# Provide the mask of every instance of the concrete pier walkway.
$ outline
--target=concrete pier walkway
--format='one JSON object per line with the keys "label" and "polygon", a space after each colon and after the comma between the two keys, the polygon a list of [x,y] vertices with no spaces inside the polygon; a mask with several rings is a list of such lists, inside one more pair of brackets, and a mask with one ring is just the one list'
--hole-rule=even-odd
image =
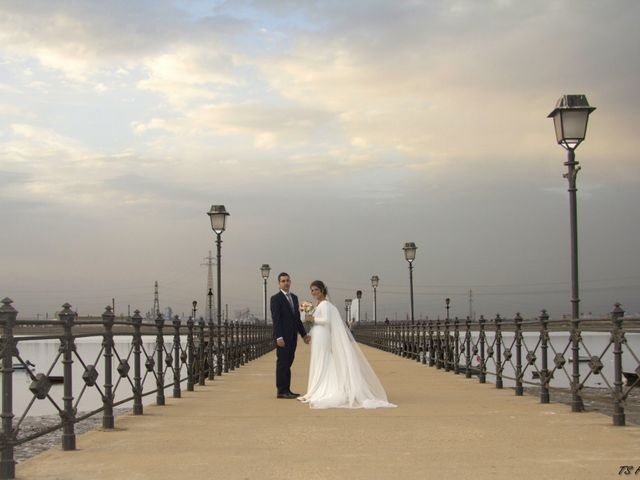
{"label": "concrete pier walkway", "polygon": [[[571,413],[568,405],[556,404],[541,405],[536,397],[515,397],[512,389],[496,390],[495,386],[430,368],[369,347],[362,347],[397,409],[367,410],[314,410],[295,400],[276,400],[274,383],[275,353],[271,353],[192,392],[183,392],[182,399],[173,399],[168,389],[166,407],[146,406],[144,415],[117,417],[115,431],[96,430],[77,436],[77,451],[63,452],[58,446],[17,466],[17,478],[26,480],[53,479],[75,480],[100,479],[291,479],[302,480],[325,479],[596,479],[619,478],[620,465],[640,466],[640,426],[612,427],[610,417],[595,413]],[[292,390],[305,392],[310,347],[300,343],[294,365]]]}

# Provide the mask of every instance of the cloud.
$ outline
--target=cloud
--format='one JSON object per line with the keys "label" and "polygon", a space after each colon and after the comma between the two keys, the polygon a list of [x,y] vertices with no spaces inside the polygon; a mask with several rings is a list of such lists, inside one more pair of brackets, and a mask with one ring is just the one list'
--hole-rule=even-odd
{"label": "cloud", "polygon": [[200,136],[248,136],[253,138],[254,147],[262,149],[270,149],[277,146],[289,148],[296,145],[309,142],[316,131],[331,128],[332,116],[327,112],[311,108],[245,102],[243,103],[223,103],[206,105],[187,111],[184,116],[172,119],[153,118],[146,123],[134,123],[132,126],[137,133],[143,133],[155,129],[162,129],[177,135]]}
{"label": "cloud", "polygon": [[201,100],[210,101],[218,96],[217,90],[221,87],[235,86],[242,81],[234,71],[235,67],[232,56],[207,47],[184,45],[176,48],[171,52],[148,58],[144,62],[146,77],[138,82],[138,88],[160,93],[176,108],[184,107],[194,100]]}
{"label": "cloud", "polygon": [[207,20],[192,19],[186,10],[175,7],[173,2],[160,0],[152,2],[128,2],[115,0],[111,2],[93,2],[73,1],[60,4],[45,1],[25,3],[16,1],[3,2],[0,8],[0,48],[6,56],[18,58],[33,58],[46,68],[61,72],[67,78],[76,82],[87,82],[91,76],[108,69],[119,73],[139,66],[149,57],[149,67],[160,67],[156,64],[176,45],[188,41],[196,45],[206,39],[210,42],[220,42],[221,38],[235,35],[244,25],[228,17],[211,15]]}
{"label": "cloud", "polygon": [[[482,156],[503,162],[519,151],[544,155],[550,151],[549,124],[545,117],[559,95],[577,88],[596,100],[607,102],[618,93],[610,89],[610,76],[614,72],[615,84],[625,83],[623,91],[628,91],[640,73],[636,65],[617,61],[610,72],[602,71],[596,58],[612,63],[604,44],[612,39],[605,38],[605,32],[622,30],[637,38],[622,7],[583,5],[573,8],[567,3],[547,2],[524,5],[508,2],[483,3],[455,2],[436,7],[418,2],[392,3],[382,2],[380,9],[357,3],[347,6],[329,4],[318,23],[329,25],[327,29],[297,33],[287,53],[273,55],[261,61],[260,66],[271,85],[284,97],[305,106],[337,112],[346,137],[356,140],[353,145],[374,145],[394,148],[404,155],[426,159]],[[620,139],[606,142],[611,149],[629,151],[629,134]],[[637,116],[639,110],[626,102],[626,117]],[[632,55],[627,41],[613,40],[628,55]],[[564,20],[569,14],[576,20],[569,27]],[[602,138],[613,134],[612,121]],[[593,26],[595,38],[584,33]],[[582,38],[581,42],[568,41],[569,37]],[[604,23],[594,22],[595,17],[602,18]]]}
{"label": "cloud", "polygon": [[31,120],[35,119],[37,115],[33,110],[17,105],[10,104],[0,103],[0,109],[7,118],[20,118],[24,120]]}
{"label": "cloud", "polygon": [[59,134],[50,129],[28,124],[11,124],[10,135],[0,145],[5,173],[12,176],[15,181],[5,184],[1,194],[3,198],[15,201],[37,202],[76,208],[87,209],[107,203],[114,205],[144,200],[132,190],[127,196],[108,188],[107,180],[121,172],[136,169],[144,169],[150,162],[142,160],[133,155],[124,153],[111,155],[93,151],[75,140]]}

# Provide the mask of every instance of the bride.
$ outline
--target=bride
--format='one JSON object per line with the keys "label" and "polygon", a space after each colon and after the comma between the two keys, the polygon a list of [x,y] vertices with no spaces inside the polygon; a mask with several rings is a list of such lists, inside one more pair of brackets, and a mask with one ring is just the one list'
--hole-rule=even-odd
{"label": "bride", "polygon": [[337,308],[327,300],[327,289],[322,281],[316,280],[310,285],[311,295],[318,301],[312,315],[306,315],[305,320],[314,324],[311,330],[311,350],[308,387],[306,394],[297,399],[309,404],[311,408],[372,408],[393,407],[397,406],[389,403],[383,387],[343,321]]}

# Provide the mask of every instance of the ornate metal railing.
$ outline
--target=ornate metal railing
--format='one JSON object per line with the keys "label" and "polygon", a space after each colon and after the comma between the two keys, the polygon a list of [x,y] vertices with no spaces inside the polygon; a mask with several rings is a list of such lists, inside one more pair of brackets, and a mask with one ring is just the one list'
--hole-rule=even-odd
{"label": "ornate metal railing", "polygon": [[[477,321],[454,319],[450,320],[420,321],[415,324],[360,324],[354,330],[354,337],[361,343],[431,366],[471,378],[476,375],[481,383],[486,383],[488,375],[494,377],[495,388],[502,389],[508,381],[518,396],[523,396],[525,384],[538,388],[541,403],[549,403],[552,391],[564,389],[570,392],[572,411],[578,412],[585,409],[583,399],[597,393],[612,405],[614,426],[625,426],[625,406],[632,402],[636,406],[639,401],[636,395],[640,389],[640,361],[637,348],[629,344],[625,334],[640,335],[640,319],[625,319],[621,306],[617,303],[609,319],[551,320],[545,310],[536,320],[525,320],[518,314],[512,319],[505,319],[498,315],[491,321],[482,317]],[[531,380],[527,380],[527,373],[531,373]]]}
{"label": "ornate metal railing", "polygon": [[[2,431],[0,435],[0,479],[15,479],[14,448],[56,430],[62,429],[62,450],[74,450],[76,441],[74,427],[76,423],[102,412],[102,427],[108,429],[114,428],[114,407],[132,402],[134,415],[143,415],[143,397],[156,393],[156,405],[165,405],[165,390],[172,387],[173,398],[181,398],[182,383],[186,382],[187,391],[193,391],[196,384],[205,386],[205,379],[213,380],[215,375],[232,370],[267,353],[275,348],[270,327],[226,322],[220,327],[204,320],[183,322],[176,316],[169,324],[160,313],[153,324],[144,324],[137,309],[130,319],[117,322],[110,306],[106,308],[101,321],[78,321],[69,304],[65,303],[57,321],[19,321],[11,300],[5,297],[0,308],[0,347],[2,383]],[[47,368],[37,373],[31,370],[31,363],[20,355],[20,345],[41,340],[59,340],[58,353]],[[37,401],[49,401],[60,417],[60,423],[21,437],[21,425]],[[28,387],[32,398],[19,416],[14,411],[13,400],[15,389],[21,386],[14,381],[15,368],[24,369],[30,380]],[[91,337],[102,339],[97,358],[83,358],[76,345],[76,340]],[[97,391],[102,401],[102,407],[80,414],[77,409],[89,390]],[[61,398],[57,398],[52,391],[52,371],[61,363],[62,367],[63,392]],[[82,372],[82,386],[78,392],[74,391],[74,367]],[[132,338],[125,352],[114,343],[114,337]],[[146,348],[142,338],[150,335],[155,341],[153,349]],[[128,389],[130,395],[116,401],[116,393],[121,389]],[[36,333],[46,328],[54,333],[42,335]],[[29,334],[17,334],[15,330],[24,331],[29,326]],[[102,388],[97,382],[102,375]]]}

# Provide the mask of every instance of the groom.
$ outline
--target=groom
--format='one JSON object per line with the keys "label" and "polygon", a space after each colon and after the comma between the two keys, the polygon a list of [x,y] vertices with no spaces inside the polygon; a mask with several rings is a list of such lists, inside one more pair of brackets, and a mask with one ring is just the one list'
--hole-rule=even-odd
{"label": "groom", "polygon": [[309,343],[310,337],[306,332],[300,318],[298,297],[290,292],[291,281],[289,275],[283,272],[279,274],[278,279],[280,291],[271,297],[270,305],[273,325],[273,333],[277,348],[276,384],[277,388],[277,398],[290,399],[296,399],[299,395],[290,391],[291,375],[291,366],[294,360],[297,343],[297,332],[303,338],[305,343]]}

